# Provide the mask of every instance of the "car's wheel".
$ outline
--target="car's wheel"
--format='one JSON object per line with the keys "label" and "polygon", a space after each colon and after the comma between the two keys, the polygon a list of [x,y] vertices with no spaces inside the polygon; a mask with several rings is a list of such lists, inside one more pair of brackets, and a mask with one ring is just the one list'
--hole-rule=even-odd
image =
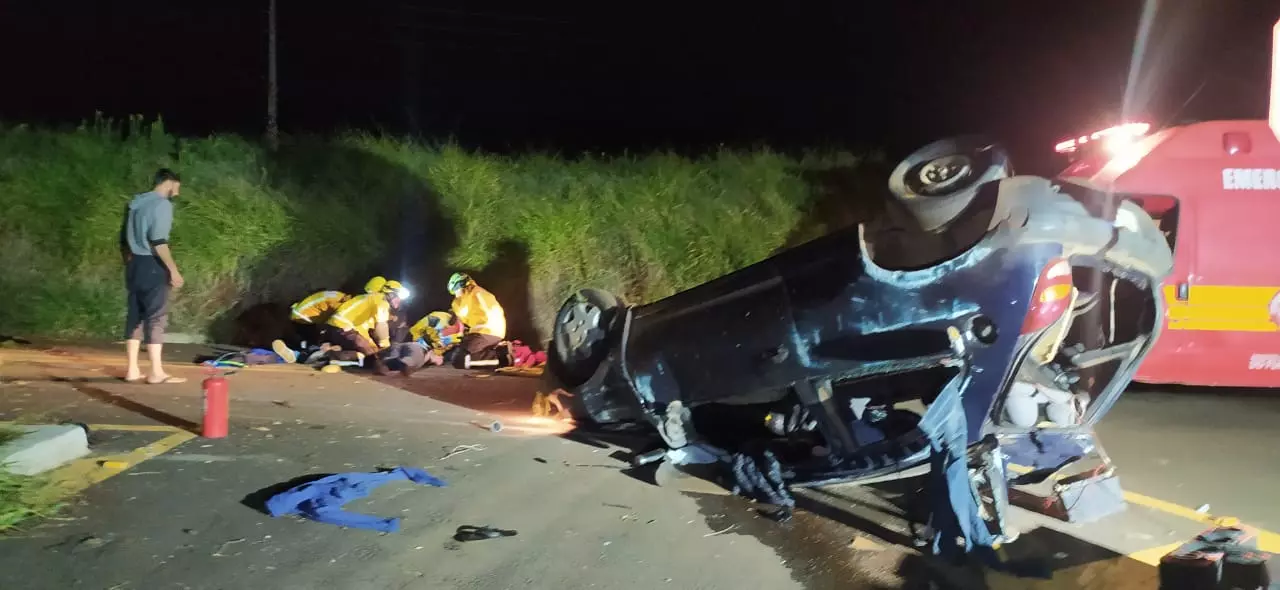
{"label": "car's wheel", "polygon": [[608,355],[611,334],[623,305],[618,298],[604,291],[595,289],[585,289],[575,293],[563,304],[556,317],[549,360],[550,369],[565,388],[575,388],[588,381]]}
{"label": "car's wheel", "polygon": [[943,227],[960,215],[971,202],[984,184],[1007,177],[1012,174],[1007,153],[1001,146],[980,136],[964,136],[935,142],[917,150],[902,161],[890,175],[889,189],[913,214],[925,230],[933,231]]}

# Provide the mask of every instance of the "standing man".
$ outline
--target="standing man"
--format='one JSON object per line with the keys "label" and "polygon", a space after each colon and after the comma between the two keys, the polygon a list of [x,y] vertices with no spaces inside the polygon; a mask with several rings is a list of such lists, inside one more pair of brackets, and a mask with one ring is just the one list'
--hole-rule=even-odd
{"label": "standing man", "polygon": [[135,383],[144,380],[139,364],[139,353],[145,336],[151,371],[144,379],[147,384],[184,383],[185,379],[168,375],[162,367],[162,349],[167,318],[170,290],[182,288],[184,280],[172,256],[168,242],[173,219],[173,206],[171,200],[180,194],[180,177],[166,168],[156,171],[153,190],[135,196],[127,207],[120,234],[120,246],[126,269],[126,284],[128,299],[125,332],[128,365],[125,381]]}

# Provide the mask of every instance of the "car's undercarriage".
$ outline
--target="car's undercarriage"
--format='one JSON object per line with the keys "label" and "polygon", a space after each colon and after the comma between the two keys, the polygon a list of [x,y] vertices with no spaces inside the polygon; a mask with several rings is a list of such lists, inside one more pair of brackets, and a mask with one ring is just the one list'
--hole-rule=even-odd
{"label": "car's undercarriage", "polygon": [[575,414],[595,423],[637,422],[651,426],[671,450],[701,444],[723,459],[740,492],[774,503],[787,501],[786,487],[883,480],[926,470],[970,489],[971,507],[952,506],[952,521],[974,521],[949,532],[985,545],[1008,536],[1003,524],[1007,460],[1037,464],[1037,446],[1019,443],[1049,437],[1091,437],[1091,426],[1114,403],[1159,332],[1162,309],[1156,288],[1171,266],[1171,243],[1141,208],[1095,189],[1033,177],[1010,177],[1003,154],[986,142],[933,143],[903,162],[889,183],[895,198],[881,218],[786,251],[724,277],[648,305],[628,308],[610,294],[589,290],[578,293],[560,311],[550,370],[561,386],[573,391]]}

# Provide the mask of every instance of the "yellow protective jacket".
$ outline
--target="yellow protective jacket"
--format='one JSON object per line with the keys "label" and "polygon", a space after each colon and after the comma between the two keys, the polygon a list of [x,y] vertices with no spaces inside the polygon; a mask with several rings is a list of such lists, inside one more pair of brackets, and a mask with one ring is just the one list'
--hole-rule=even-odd
{"label": "yellow protective jacket", "polygon": [[294,321],[306,324],[325,324],[329,318],[350,296],[340,291],[321,291],[311,294],[291,307],[291,316]]}
{"label": "yellow protective jacket", "polygon": [[441,331],[450,324],[451,316],[448,312],[438,311],[429,314],[410,327],[409,333],[413,341],[424,340],[433,351],[441,353],[448,348],[444,345]]}
{"label": "yellow protective jacket", "polygon": [[370,341],[376,343],[379,348],[386,348],[391,344],[387,338],[374,338],[373,331],[377,330],[382,335],[388,333],[387,324],[390,318],[390,305],[383,294],[362,294],[353,297],[341,305],[329,319],[327,324],[343,331],[353,330]]}
{"label": "yellow protective jacket", "polygon": [[456,297],[452,303],[452,311],[467,328],[468,333],[488,334],[503,339],[506,335],[506,323],[504,311],[492,293],[476,285],[472,285]]}

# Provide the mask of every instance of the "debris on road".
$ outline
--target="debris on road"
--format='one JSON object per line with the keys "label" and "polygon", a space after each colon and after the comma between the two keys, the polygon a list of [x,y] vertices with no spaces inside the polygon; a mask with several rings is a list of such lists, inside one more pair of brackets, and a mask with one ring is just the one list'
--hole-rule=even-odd
{"label": "debris on road", "polygon": [[691,444],[680,448],[666,451],[666,460],[676,465],[705,464],[713,464],[724,460],[729,455],[725,451],[706,444]]}
{"label": "debris on road", "polygon": [[84,551],[92,550],[100,548],[115,540],[115,534],[109,534],[104,537],[100,537],[92,535],[85,536],[77,541],[70,551],[73,553],[78,553]]}
{"label": "debris on road", "polygon": [[343,511],[342,506],[352,500],[365,497],[376,487],[392,481],[407,480],[420,484],[443,487],[448,484],[421,469],[404,467],[399,467],[392,470],[370,473],[356,472],[331,475],[275,495],[265,502],[269,514],[274,517],[296,514],[317,522],[346,527],[366,529],[384,532],[395,532],[399,531],[400,517],[385,518]]}
{"label": "debris on road", "polygon": [[594,468],[618,469],[622,469],[625,467],[617,465],[595,464],[569,463],[568,461],[562,461],[562,464],[567,467]]}
{"label": "debris on road", "polygon": [[494,433],[501,432],[503,426],[501,422],[496,420],[487,423],[482,421],[472,421],[471,423],[476,426]]}
{"label": "debris on road", "polygon": [[703,535],[704,538],[711,537],[723,534],[731,531],[737,528],[738,524],[733,524],[728,527],[724,529]]}
{"label": "debris on road", "polygon": [[630,460],[632,467],[641,467],[663,459],[668,453],[667,449],[663,448],[659,448],[651,451],[634,455]]}
{"label": "debris on road", "polygon": [[[562,389],[557,389],[549,393],[535,392],[534,400],[531,411],[535,417],[548,418],[555,416],[556,418],[563,419],[571,417],[569,412],[565,409],[561,400],[561,396],[573,397],[571,394]],[[551,412],[554,407],[555,413]]]}
{"label": "debris on road", "polygon": [[215,557],[224,557],[229,556],[223,552],[228,546],[245,542],[246,538],[240,538],[234,539],[223,542],[215,552],[210,556]]}
{"label": "debris on road", "polygon": [[487,449],[482,445],[477,444],[475,445],[457,445],[448,453],[439,459],[442,461],[456,455],[471,451],[482,451]]}
{"label": "debris on road", "polygon": [[855,551],[869,551],[876,552],[884,550],[884,546],[862,535],[855,535],[848,546]]}
{"label": "debris on road", "polygon": [[758,511],[760,515],[774,522],[781,523],[789,522],[794,516],[793,510],[787,507],[780,507],[773,510],[762,510]]}
{"label": "debris on road", "polygon": [[518,531],[501,529],[487,526],[482,526],[478,527],[470,525],[464,525],[457,528],[454,539],[460,542],[466,542],[484,540],[505,537],[517,536]]}
{"label": "debris on road", "polygon": [[1240,526],[1214,528],[1203,532],[1162,557],[1158,567],[1161,590],[1171,590],[1225,587],[1236,588],[1272,588],[1272,573],[1274,566],[1268,567],[1275,554],[1258,549],[1258,531],[1250,527]]}

